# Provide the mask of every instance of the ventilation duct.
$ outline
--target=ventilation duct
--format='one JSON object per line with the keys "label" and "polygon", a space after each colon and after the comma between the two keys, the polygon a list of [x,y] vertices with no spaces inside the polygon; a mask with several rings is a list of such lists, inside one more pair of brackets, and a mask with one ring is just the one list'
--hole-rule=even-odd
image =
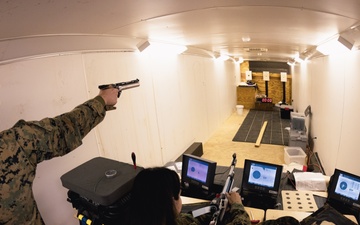
{"label": "ventilation duct", "polygon": [[290,72],[290,66],[286,63],[288,62],[271,62],[265,61],[267,62],[259,61],[249,61],[249,70],[253,72],[259,72],[268,71],[271,73],[278,73],[285,72],[289,74]]}

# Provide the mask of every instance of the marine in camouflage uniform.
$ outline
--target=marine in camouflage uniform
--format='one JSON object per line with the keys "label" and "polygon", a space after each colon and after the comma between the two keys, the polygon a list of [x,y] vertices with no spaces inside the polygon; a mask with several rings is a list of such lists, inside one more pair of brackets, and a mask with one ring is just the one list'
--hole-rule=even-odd
{"label": "marine in camouflage uniform", "polygon": [[27,122],[23,120],[18,121],[13,127],[0,133],[0,224],[15,225],[26,225],[24,224],[39,225],[44,224],[36,205],[32,191],[32,186],[35,175],[37,164],[45,160],[64,155],[75,149],[82,144],[82,139],[98,124],[104,119],[106,113],[105,108],[105,103],[102,97],[98,96],[78,106],[70,112],[58,116],[54,118],[46,118],[40,121]]}

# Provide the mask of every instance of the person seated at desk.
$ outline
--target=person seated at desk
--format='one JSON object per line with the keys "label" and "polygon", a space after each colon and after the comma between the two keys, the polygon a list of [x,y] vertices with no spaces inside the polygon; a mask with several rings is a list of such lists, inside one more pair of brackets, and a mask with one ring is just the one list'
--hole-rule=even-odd
{"label": "person seated at desk", "polygon": [[[178,174],[174,171],[164,167],[155,167],[142,170],[135,178],[132,189],[128,217],[125,224],[132,225],[208,225],[211,220],[212,214],[207,214],[194,218],[191,214],[185,213],[181,213],[182,203],[181,197],[180,180]],[[227,225],[250,225],[251,221],[249,216],[245,210],[240,197],[239,193],[235,192],[225,193],[230,205],[229,209],[226,213],[222,222]],[[264,225],[273,225],[277,224],[284,225],[300,224],[298,223],[289,223],[294,220],[287,218],[281,218],[280,220],[268,221],[261,223]]]}

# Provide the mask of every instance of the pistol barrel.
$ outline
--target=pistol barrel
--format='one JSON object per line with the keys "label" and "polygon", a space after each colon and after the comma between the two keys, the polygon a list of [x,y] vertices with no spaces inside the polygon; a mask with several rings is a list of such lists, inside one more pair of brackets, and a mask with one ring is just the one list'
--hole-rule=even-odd
{"label": "pistol barrel", "polygon": [[127,82],[122,82],[114,84],[109,84],[99,85],[98,88],[104,90],[104,89],[113,88],[118,88],[119,90],[120,91],[128,89],[133,88],[140,86],[140,82],[139,79],[135,79]]}
{"label": "pistol barrel", "polygon": [[124,85],[118,86],[119,90],[120,91],[128,89],[133,88],[140,86],[140,85],[139,81],[138,83],[132,83]]}

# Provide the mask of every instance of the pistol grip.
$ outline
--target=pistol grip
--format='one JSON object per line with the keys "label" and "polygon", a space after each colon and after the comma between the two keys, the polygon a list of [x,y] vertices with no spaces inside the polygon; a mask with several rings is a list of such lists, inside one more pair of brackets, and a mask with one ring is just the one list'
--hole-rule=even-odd
{"label": "pistol grip", "polygon": [[105,108],[106,112],[107,111],[115,110],[116,108],[117,107],[113,106],[106,105]]}

